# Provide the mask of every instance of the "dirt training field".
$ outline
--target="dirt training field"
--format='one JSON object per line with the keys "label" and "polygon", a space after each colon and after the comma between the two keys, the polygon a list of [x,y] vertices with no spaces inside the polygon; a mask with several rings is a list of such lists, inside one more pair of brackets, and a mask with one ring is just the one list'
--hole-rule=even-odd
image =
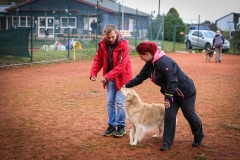
{"label": "dirt training field", "polygon": [[[188,123],[183,116],[180,109],[178,113],[178,122],[175,139],[173,146],[169,151],[165,152],[158,150],[162,144],[162,135],[157,139],[152,138],[152,135],[157,132],[156,128],[145,135],[144,139],[135,146],[129,145],[129,133],[131,126],[127,119],[127,133],[123,138],[105,137],[101,135],[107,127],[106,92],[99,81],[102,71],[98,76],[98,82],[91,82],[89,79],[89,71],[92,64],[92,60],[87,60],[70,63],[51,64],[42,66],[24,66],[12,69],[0,69],[0,160],[29,160],[33,159],[46,160],[129,160],[190,160],[194,159],[209,160],[240,160],[240,154],[240,71],[240,56],[223,54],[222,59],[222,63],[206,62],[201,54],[183,53],[166,53],[177,62],[185,73],[194,80],[197,90],[196,110],[202,120],[205,136],[202,146],[197,148],[192,147],[193,138]],[[160,93],[159,88],[150,82],[150,80],[146,80],[144,83],[134,88],[144,102],[153,103],[163,103],[163,97]],[[141,69],[144,63],[138,56],[131,56],[134,77]]]}

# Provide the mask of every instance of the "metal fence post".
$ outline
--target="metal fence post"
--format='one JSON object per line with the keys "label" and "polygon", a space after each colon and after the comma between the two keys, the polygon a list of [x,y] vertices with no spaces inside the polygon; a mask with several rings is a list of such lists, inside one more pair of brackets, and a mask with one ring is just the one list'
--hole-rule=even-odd
{"label": "metal fence post", "polygon": [[55,11],[53,11],[54,19],[53,18],[54,23],[53,21],[54,28],[53,32],[54,36],[54,41],[56,41],[56,39],[55,35],[56,37],[55,33],[56,29],[55,20]]}
{"label": "metal fence post", "polygon": [[45,53],[46,51],[46,22],[47,24],[46,15],[46,6],[45,8],[45,37],[44,39],[45,43],[44,41],[45,49]]}
{"label": "metal fence post", "polygon": [[16,6],[16,30],[17,28],[17,23],[18,25],[17,20],[17,3]]}
{"label": "metal fence post", "polygon": [[234,54],[235,52],[236,45],[237,33],[237,26],[236,28],[237,24],[234,20],[234,31],[235,29],[234,36]]}
{"label": "metal fence post", "polygon": [[119,1],[119,6],[118,19],[119,17],[118,25],[119,33],[120,31],[120,18],[121,6]]}
{"label": "metal fence post", "polygon": [[69,18],[71,17],[69,17],[70,13],[70,7],[69,9],[70,3],[69,5],[70,1],[69,3],[70,0],[68,0],[68,59],[70,59],[70,32],[69,34],[70,30]]}
{"label": "metal fence post", "polygon": [[97,51],[98,46],[97,48],[98,40],[98,32],[97,34],[98,30],[98,8],[99,4],[98,0],[97,1],[97,6],[96,10],[97,18],[97,22],[96,35],[96,40],[95,38],[96,42],[96,53]]}
{"label": "metal fence post", "polygon": [[149,24],[151,24],[150,29],[151,33],[150,31],[150,39],[152,42],[152,38],[153,24],[153,16],[154,18],[153,13],[154,15],[155,11],[151,11],[151,15],[150,20],[151,18],[151,23]]}
{"label": "metal fence post", "polygon": [[161,49],[162,51],[164,48],[164,27],[165,19],[165,15],[163,13],[163,23],[162,21],[163,25],[162,40]]}
{"label": "metal fence post", "polygon": [[150,38],[151,42],[153,38],[152,39],[153,26],[153,20],[151,20],[151,27]]}
{"label": "metal fence post", "polygon": [[32,0],[31,1],[31,8],[30,6],[31,10],[31,62],[33,62],[33,30],[32,32],[33,26],[33,14],[32,10],[33,12],[32,5]]}
{"label": "metal fence post", "polygon": [[198,34],[197,47],[197,51],[199,48],[199,32],[200,20],[200,16],[199,14],[198,23]]}
{"label": "metal fence post", "polygon": [[175,44],[176,32],[176,25],[174,25],[174,29],[173,40],[173,51],[175,51]]}
{"label": "metal fence post", "polygon": [[137,42],[138,30],[138,9],[136,9],[136,27],[135,40],[135,49],[136,47]]}

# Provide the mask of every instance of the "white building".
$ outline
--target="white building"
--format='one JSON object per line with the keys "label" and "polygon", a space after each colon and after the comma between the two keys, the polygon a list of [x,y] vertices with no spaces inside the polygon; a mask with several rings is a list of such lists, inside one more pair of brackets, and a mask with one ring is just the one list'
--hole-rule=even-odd
{"label": "white building", "polygon": [[215,23],[216,23],[217,28],[224,31],[229,31],[234,29],[234,25],[236,22],[236,29],[240,29],[239,27],[240,23],[240,13],[233,13],[233,12],[221,18],[217,19]]}

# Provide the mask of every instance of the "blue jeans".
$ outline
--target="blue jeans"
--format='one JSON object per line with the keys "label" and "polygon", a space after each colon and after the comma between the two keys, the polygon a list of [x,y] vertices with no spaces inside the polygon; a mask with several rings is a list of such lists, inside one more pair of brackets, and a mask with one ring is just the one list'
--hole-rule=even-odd
{"label": "blue jeans", "polygon": [[124,103],[125,99],[124,96],[121,91],[116,89],[115,85],[115,81],[113,80],[111,81],[109,81],[107,85],[107,102],[108,120],[108,124],[112,125],[113,126],[120,125],[125,127],[126,126],[125,122],[126,116],[124,108]]}

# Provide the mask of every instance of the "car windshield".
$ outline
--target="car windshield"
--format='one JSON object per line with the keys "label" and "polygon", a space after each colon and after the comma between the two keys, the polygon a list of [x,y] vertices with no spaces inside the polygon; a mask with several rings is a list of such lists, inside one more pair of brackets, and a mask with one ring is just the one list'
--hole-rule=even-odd
{"label": "car windshield", "polygon": [[207,31],[209,32],[204,32],[204,35],[209,38],[214,38],[214,37],[216,33],[211,31]]}

